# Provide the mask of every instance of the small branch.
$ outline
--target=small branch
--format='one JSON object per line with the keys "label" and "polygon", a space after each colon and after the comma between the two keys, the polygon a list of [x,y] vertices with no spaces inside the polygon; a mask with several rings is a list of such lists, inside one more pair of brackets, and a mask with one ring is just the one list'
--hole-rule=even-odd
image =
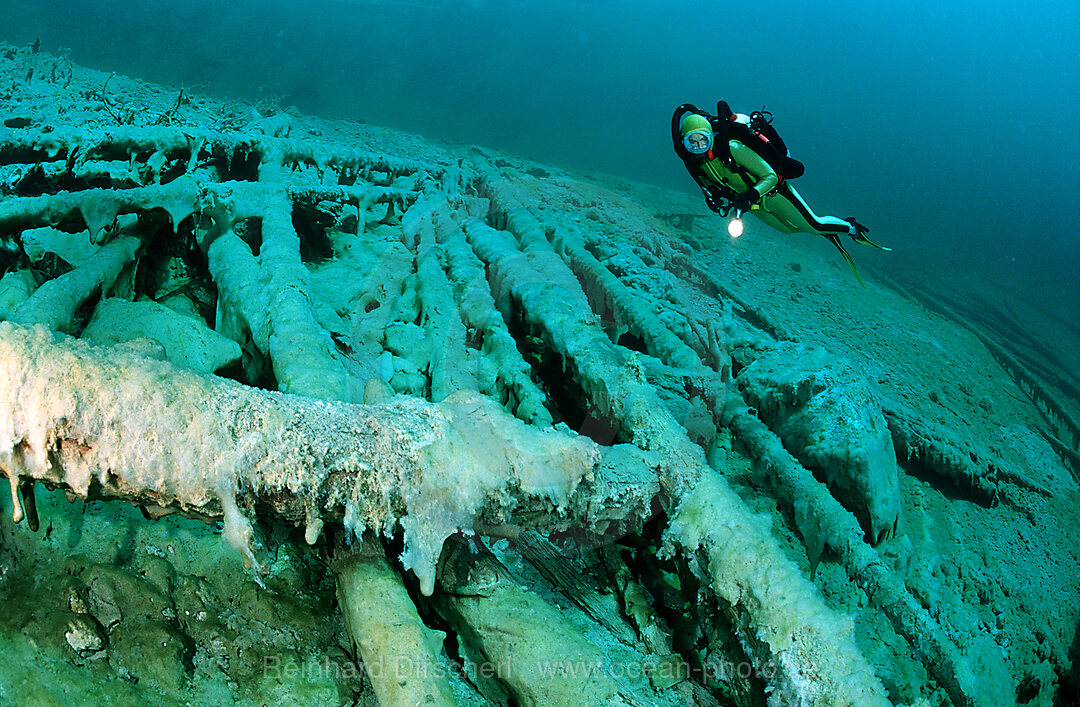
{"label": "small branch", "polygon": [[119,116],[114,109],[114,105],[109,100],[107,94],[107,85],[115,75],[114,71],[106,80],[98,96],[102,101],[108,113],[116,122],[119,125],[132,124],[134,115],[131,111],[124,112],[121,108]]}
{"label": "small branch", "polygon": [[176,102],[172,109],[164,113],[155,121],[154,125],[164,125],[162,124],[172,125],[182,105],[184,98],[184,89],[181,88],[177,97]]}

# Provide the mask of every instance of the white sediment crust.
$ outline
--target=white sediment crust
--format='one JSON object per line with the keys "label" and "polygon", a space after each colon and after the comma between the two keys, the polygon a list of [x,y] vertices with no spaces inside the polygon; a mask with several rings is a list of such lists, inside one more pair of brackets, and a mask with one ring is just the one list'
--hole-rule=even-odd
{"label": "white sediment crust", "polygon": [[91,242],[89,231],[70,233],[46,226],[44,227],[24,230],[21,234],[20,238],[24,251],[31,262],[36,262],[44,257],[48,253],[54,254],[73,266],[77,266],[88,260],[100,248]]}

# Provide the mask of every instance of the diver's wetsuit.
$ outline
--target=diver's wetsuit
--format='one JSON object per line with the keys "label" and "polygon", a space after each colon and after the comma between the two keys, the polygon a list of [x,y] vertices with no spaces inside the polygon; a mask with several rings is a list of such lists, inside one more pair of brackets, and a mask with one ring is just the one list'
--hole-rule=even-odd
{"label": "diver's wetsuit", "polygon": [[850,234],[851,224],[836,217],[816,215],[792,186],[785,180],[780,180],[774,169],[752,150],[736,140],[729,140],[732,157],[737,165],[758,179],[754,184],[747,184],[740,174],[725,167],[718,158],[701,164],[704,177],[718,181],[722,178],[739,193],[751,187],[762,196],[759,202],[753,205],[750,212],[768,225],[784,233],[812,233],[825,236]]}
{"label": "diver's wetsuit", "polygon": [[[702,155],[693,155],[680,148],[682,144],[677,144],[676,148],[694,179],[706,193],[717,185],[724,187],[723,192],[739,194],[753,188],[760,198],[750,211],[766,224],[784,233],[804,232],[826,236],[848,235],[853,233],[850,222],[831,216],[817,216],[793,187],[753,150],[734,138],[727,142],[730,149],[731,163],[725,163],[715,148]],[[685,112],[685,107],[680,106],[674,119]]]}

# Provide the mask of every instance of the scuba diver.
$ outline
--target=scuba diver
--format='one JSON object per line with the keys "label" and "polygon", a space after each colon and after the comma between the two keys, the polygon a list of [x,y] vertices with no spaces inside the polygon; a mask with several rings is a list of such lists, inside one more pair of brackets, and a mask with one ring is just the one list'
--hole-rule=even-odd
{"label": "scuba diver", "polygon": [[749,116],[733,113],[727,103],[722,100],[717,102],[717,116],[712,116],[690,104],[679,105],[672,116],[672,137],[675,150],[703,192],[710,209],[723,217],[734,212],[735,220],[728,227],[733,237],[741,234],[741,214],[751,212],[766,224],[783,233],[811,233],[823,236],[837,248],[861,284],[862,279],[851,257],[840,241],[840,236],[847,235],[857,242],[888,250],[867,238],[868,229],[853,218],[841,219],[830,216],[816,216],[787,180],[803,175],[804,165],[791,157],[783,141],[771,124],[772,114],[766,111],[755,111]]}

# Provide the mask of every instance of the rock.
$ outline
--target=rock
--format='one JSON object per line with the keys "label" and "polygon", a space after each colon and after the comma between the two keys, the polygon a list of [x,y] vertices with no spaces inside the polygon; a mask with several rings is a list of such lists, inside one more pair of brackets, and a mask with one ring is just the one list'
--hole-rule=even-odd
{"label": "rock", "polygon": [[89,609],[93,616],[108,630],[120,622],[122,615],[119,605],[123,603],[124,597],[115,595],[112,585],[96,582],[90,587],[89,594],[90,598]]}
{"label": "rock", "polygon": [[194,653],[194,647],[190,638],[165,621],[143,620],[124,625],[113,633],[110,661],[117,663],[138,679],[148,679],[165,689],[172,691],[180,689],[186,681],[185,663],[189,663]]}
{"label": "rock", "polygon": [[892,439],[877,397],[869,385],[850,364],[823,350],[784,341],[746,367],[735,379],[748,404],[756,408],[761,419],[778,433],[788,451],[826,483],[839,501],[857,516],[863,528],[875,543],[892,536],[895,532],[900,510],[898,471]]}
{"label": "rock", "polygon": [[70,588],[68,593],[69,607],[72,611],[78,614],[85,614],[89,613],[89,608],[86,602],[80,593],[74,587]]}
{"label": "rock", "polygon": [[68,644],[79,656],[84,658],[103,649],[105,645],[104,635],[100,627],[92,617],[84,614],[76,614],[69,623],[69,629],[65,634],[65,638]]}
{"label": "rock", "polygon": [[101,564],[88,567],[80,574],[87,587],[87,601],[91,614],[108,630],[115,628],[122,620],[126,621],[130,618],[156,619],[161,617],[162,610],[171,606],[170,600],[155,584],[144,577],[115,566]]}

